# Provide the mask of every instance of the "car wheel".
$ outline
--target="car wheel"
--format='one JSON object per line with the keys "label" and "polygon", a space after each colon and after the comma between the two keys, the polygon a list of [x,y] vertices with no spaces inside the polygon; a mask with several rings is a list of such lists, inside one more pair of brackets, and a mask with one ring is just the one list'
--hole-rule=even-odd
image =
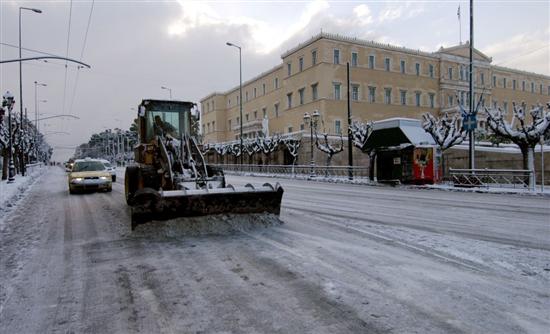
{"label": "car wheel", "polygon": [[112,175],[112,182],[116,182],[116,175]]}
{"label": "car wheel", "polygon": [[108,192],[112,192],[112,187],[109,187],[109,189],[108,187],[106,191]]}
{"label": "car wheel", "polygon": [[72,194],[70,195],[75,194],[75,190],[74,190],[71,188],[69,188],[69,193]]}

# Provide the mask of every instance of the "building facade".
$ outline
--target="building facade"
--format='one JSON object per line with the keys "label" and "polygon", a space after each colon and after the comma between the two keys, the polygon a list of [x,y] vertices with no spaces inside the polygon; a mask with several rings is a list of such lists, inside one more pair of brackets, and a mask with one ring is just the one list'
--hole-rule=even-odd
{"label": "building facade", "polygon": [[[304,129],[304,114],[318,110],[321,115],[318,131],[334,134],[347,132],[347,86],[346,63],[350,63],[350,88],[352,119],[363,121],[373,121],[394,117],[419,118],[425,112],[436,114],[457,112],[459,103],[464,103],[464,108],[468,111],[469,69],[469,44],[465,44],[439,50],[431,53],[325,33],[321,33],[283,54],[281,64],[243,83],[242,93],[243,103],[243,138],[251,138],[264,134],[272,135],[296,132]],[[550,101],[550,76],[491,65],[492,59],[476,49],[474,55],[474,96],[476,103],[482,95],[482,105],[501,108],[511,117],[513,103],[525,102],[529,106]],[[212,93],[201,100],[201,126],[205,144],[238,140],[240,132],[239,86],[222,93]],[[480,126],[484,126],[483,117],[479,117]]]}

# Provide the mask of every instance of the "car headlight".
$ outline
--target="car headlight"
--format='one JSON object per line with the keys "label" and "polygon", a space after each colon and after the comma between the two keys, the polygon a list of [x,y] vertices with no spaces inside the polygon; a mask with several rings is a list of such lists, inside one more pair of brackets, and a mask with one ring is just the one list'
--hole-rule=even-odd
{"label": "car headlight", "polygon": [[82,178],[79,177],[71,179],[71,182],[80,182],[84,179]]}
{"label": "car headlight", "polygon": [[108,177],[102,176],[99,178],[102,180],[108,180]]}

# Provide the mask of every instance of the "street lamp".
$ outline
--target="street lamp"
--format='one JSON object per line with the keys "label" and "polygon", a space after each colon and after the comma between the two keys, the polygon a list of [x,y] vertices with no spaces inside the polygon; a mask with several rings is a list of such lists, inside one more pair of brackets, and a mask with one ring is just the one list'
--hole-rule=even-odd
{"label": "street lamp", "polygon": [[15,102],[14,96],[8,91],[3,95],[2,107],[7,107],[8,111],[8,135],[9,139],[8,160],[8,183],[14,182],[15,168],[13,161],[13,138],[12,131],[11,112],[13,108],[13,105]]}
{"label": "street lamp", "polygon": [[[41,13],[43,12],[39,9],[24,7],[19,7],[19,58],[22,59],[22,52],[21,39],[22,41],[21,32],[21,26],[22,10],[28,10],[37,13]],[[23,124],[23,109],[22,76],[22,61],[19,61],[19,81],[20,89],[19,94],[20,92],[20,123]],[[20,157],[21,169],[23,177],[25,174],[25,164],[23,160],[23,154],[21,151]],[[23,130],[20,133],[21,140],[23,136]]]}
{"label": "street lamp", "polygon": [[38,100],[38,88],[39,86],[46,87],[47,85],[48,84],[40,83],[34,80],[35,90],[35,145],[36,157],[38,160],[38,149],[37,145],[38,141],[38,135],[39,131],[38,126],[39,111],[38,102],[46,102],[46,100]]}
{"label": "street lamp", "polygon": [[311,168],[310,177],[315,177],[314,167],[315,165],[314,155],[313,142],[313,136],[314,128],[316,133],[316,129],[320,115],[318,111],[319,110],[314,110],[314,111],[311,116],[306,112],[303,117],[305,125],[309,126],[310,128],[310,139],[311,153],[310,151],[311,157],[310,166]]}
{"label": "street lamp", "polygon": [[172,89],[164,86],[161,86],[161,89],[168,90],[169,92],[170,100],[172,100]]}
{"label": "street lamp", "polygon": [[226,45],[238,48],[239,52],[239,67],[240,75],[239,92],[240,98],[239,96],[240,112],[240,143],[241,165],[243,165],[243,112],[242,103],[243,105],[242,98],[242,52],[241,47],[232,43],[226,41]]}

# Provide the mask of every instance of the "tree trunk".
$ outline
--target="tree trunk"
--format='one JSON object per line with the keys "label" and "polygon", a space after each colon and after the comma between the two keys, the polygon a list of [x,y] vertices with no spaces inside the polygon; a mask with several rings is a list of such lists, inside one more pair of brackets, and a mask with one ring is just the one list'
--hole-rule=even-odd
{"label": "tree trunk", "polygon": [[530,177],[527,183],[528,183],[530,189],[533,189],[535,185],[534,184],[534,173],[535,169],[534,156],[534,147],[533,147],[526,145],[521,145],[520,148],[522,153],[523,161],[523,169],[532,171],[532,177]]}
{"label": "tree trunk", "polygon": [[1,179],[5,181],[8,177],[8,162],[9,164],[8,155],[8,151],[9,150],[5,149],[3,150],[2,151],[2,157],[3,161],[2,168],[2,175]]}
{"label": "tree trunk", "polygon": [[372,151],[368,153],[369,157],[369,179],[374,182],[375,168],[376,152],[374,151]]}

